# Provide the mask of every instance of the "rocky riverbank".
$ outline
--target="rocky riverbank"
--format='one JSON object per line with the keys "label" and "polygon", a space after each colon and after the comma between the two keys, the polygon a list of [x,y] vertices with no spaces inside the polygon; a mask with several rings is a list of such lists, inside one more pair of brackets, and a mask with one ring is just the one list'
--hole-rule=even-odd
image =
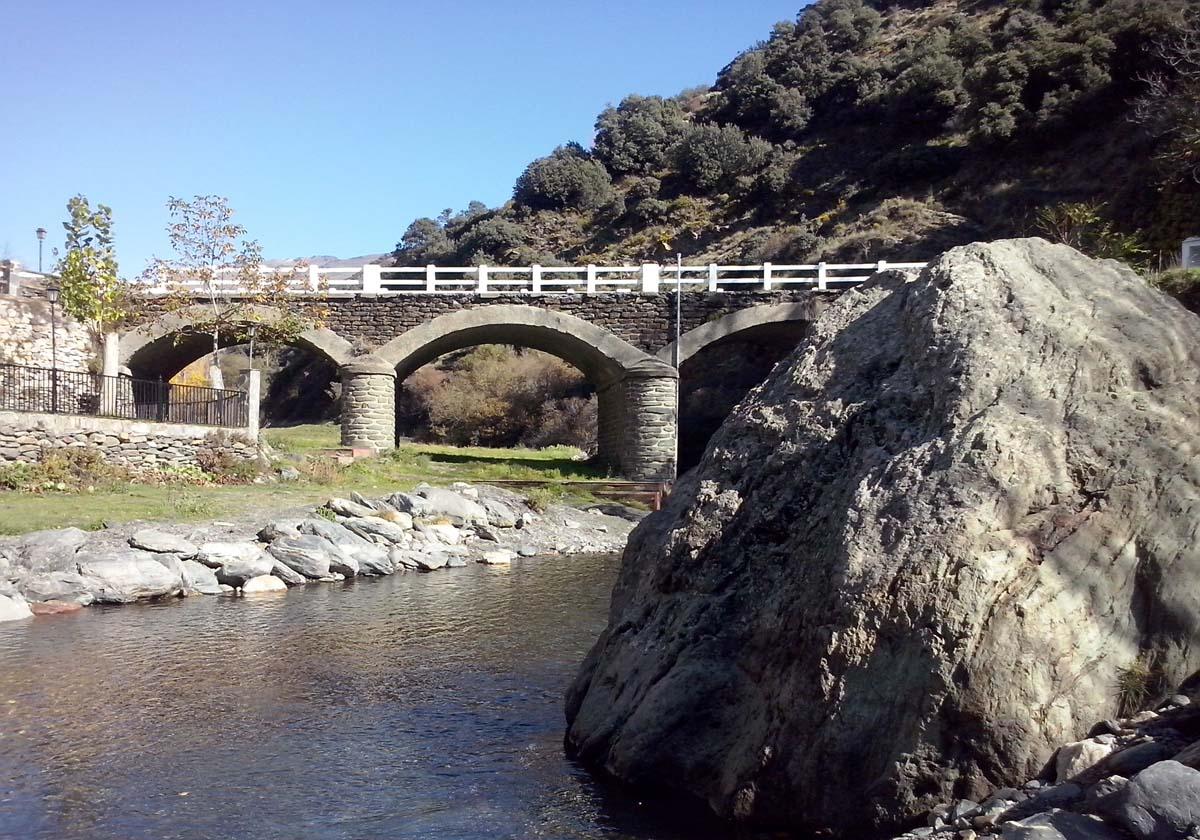
{"label": "rocky riverbank", "polygon": [[1017,786],[998,788],[977,799],[952,800],[934,807],[927,816],[928,825],[902,834],[895,840],[975,840],[980,837],[997,837],[1006,840],[1168,840],[1176,838],[1200,838],[1200,707],[1200,685],[1171,697],[1154,711],[1143,711],[1131,717],[1100,721],[1091,728],[1088,738],[1061,746],[1038,776]]}
{"label": "rocky riverbank", "polygon": [[249,595],[286,590],[290,586],[410,572],[436,572],[477,563],[503,566],[523,557],[552,554],[612,553],[620,550],[640,514],[614,504],[581,509],[554,504],[539,512],[517,493],[494,487],[457,484],[448,489],[421,485],[411,493],[398,492],[375,500],[354,493],[348,498],[332,498],[322,507],[292,511],[268,521],[215,522],[202,525],[147,525],[137,523],[94,532],[71,528],[37,532],[0,541],[0,622],[68,611],[92,604],[115,604],[188,595]]}

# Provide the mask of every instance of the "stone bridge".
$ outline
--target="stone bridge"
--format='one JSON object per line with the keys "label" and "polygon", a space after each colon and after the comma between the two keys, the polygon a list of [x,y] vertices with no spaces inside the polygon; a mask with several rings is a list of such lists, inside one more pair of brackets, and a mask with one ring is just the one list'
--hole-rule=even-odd
{"label": "stone bridge", "polygon": [[[713,406],[713,394],[734,379],[737,399],[804,336],[809,324],[831,298],[822,266],[821,284],[804,282],[799,288],[771,288],[772,267],[756,267],[766,279],[753,288],[720,286],[712,270],[705,288],[680,292],[658,287],[658,266],[642,266],[640,288],[604,292],[594,284],[595,267],[588,267],[587,289],[543,293],[539,268],[533,267],[534,289],[498,293],[484,282],[503,283],[484,268],[468,270],[479,279],[475,289],[463,292],[428,289],[407,293],[378,287],[378,272],[370,292],[367,271],[357,287],[323,295],[327,314],[321,327],[300,334],[293,344],[337,366],[342,382],[342,445],[384,450],[396,445],[396,385],[418,368],[448,353],[483,344],[505,344],[545,351],[578,368],[596,389],[598,403],[597,460],[615,473],[642,480],[671,479],[676,472],[680,427],[677,411],[681,376],[688,404],[713,427],[732,405]],[[164,315],[157,297],[145,298],[145,321],[112,339],[106,351],[106,370],[126,367],[134,377],[154,379],[172,376],[211,350],[211,337],[190,332],[188,312]],[[260,308],[254,315],[268,322],[279,313]],[[744,357],[754,369],[748,372],[730,366]],[[701,446],[711,429],[692,435]],[[654,269],[653,282],[645,282],[649,267]],[[222,336],[223,347],[235,342]],[[683,436],[688,434],[685,408]]]}

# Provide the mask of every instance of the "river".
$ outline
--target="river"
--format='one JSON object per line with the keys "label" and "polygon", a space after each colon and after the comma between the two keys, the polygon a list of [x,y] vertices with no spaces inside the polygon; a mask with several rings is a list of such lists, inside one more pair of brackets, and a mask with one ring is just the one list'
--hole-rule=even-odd
{"label": "river", "polygon": [[673,815],[601,786],[564,756],[562,697],[576,667],[603,626],[617,557],[527,559],[508,568],[483,566],[303,588],[245,599],[197,597],[154,604],[101,608],[0,626],[0,838],[318,838],[676,838],[721,837],[719,829],[679,825]]}

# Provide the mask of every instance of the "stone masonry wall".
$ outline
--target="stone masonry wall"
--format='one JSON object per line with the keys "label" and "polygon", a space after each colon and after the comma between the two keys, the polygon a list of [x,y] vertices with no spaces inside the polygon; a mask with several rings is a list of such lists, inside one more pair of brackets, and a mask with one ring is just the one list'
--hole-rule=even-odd
{"label": "stone masonry wall", "polygon": [[[52,363],[52,328],[50,306],[45,300],[5,295],[0,295],[0,363],[50,368]],[[56,333],[57,347],[57,366],[60,370],[85,371],[96,364],[97,350],[89,329],[84,325],[65,315],[60,308],[58,312]]]}
{"label": "stone masonry wall", "polygon": [[[672,291],[649,295],[638,293],[568,294],[536,296],[513,294],[404,295],[332,297],[325,302],[328,311],[324,326],[346,339],[375,348],[411,329],[450,312],[483,306],[504,305],[533,306],[569,314],[602,327],[651,355],[675,340],[675,297]],[[685,292],[681,300],[682,332],[688,331],[730,313],[751,307],[809,300],[815,295],[832,298],[832,294],[803,290],[772,292]],[[163,301],[151,298],[142,301],[141,308],[148,320],[163,314]]]}
{"label": "stone masonry wall", "polygon": [[166,467],[199,466],[205,455],[214,455],[220,452],[242,460],[250,460],[259,457],[259,449],[241,430],[105,418],[0,411],[0,464],[17,463],[37,463],[47,451],[68,448],[92,448],[98,450],[107,462],[126,467],[136,472],[147,472]]}

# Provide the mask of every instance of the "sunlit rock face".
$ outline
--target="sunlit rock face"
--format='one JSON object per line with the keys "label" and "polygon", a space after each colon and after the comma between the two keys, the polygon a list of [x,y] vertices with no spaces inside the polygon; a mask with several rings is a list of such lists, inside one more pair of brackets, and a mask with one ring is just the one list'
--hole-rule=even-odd
{"label": "sunlit rock face", "polygon": [[642,522],[628,546],[606,629],[585,662],[567,699],[568,743],[590,764],[636,785],[665,786],[694,795],[724,816],[767,825],[833,830],[842,836],[903,823],[944,798],[963,797],[1035,776],[1058,744],[1081,737],[1089,724],[1115,712],[1118,669],[1149,655],[1175,680],[1200,666],[1200,320],[1125,268],[1032,238],[950,250],[918,277],[889,273],[843,295],[817,321],[813,335],[738,407],[714,438],[700,466],[680,481],[666,508]]}

